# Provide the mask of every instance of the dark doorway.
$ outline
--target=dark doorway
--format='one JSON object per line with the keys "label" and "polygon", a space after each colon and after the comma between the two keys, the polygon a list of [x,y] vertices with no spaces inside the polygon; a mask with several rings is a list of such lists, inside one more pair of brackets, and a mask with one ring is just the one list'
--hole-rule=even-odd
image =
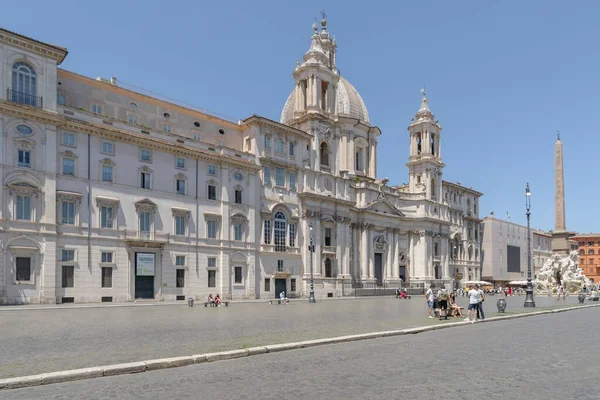
{"label": "dark doorway", "polygon": [[154,299],[154,273],[155,269],[154,260],[154,254],[150,253],[136,253],[135,256],[135,299]]}
{"label": "dark doorway", "polygon": [[280,295],[282,291],[285,292],[286,292],[286,298],[287,296],[286,283],[286,279],[275,279],[275,298],[279,298]]}
{"label": "dark doorway", "polygon": [[378,286],[383,284],[383,267],[382,258],[383,254],[381,253],[375,253],[374,264],[375,262],[375,272],[374,270],[376,282]]}
{"label": "dark doorway", "polygon": [[437,280],[441,279],[441,269],[439,264],[435,264],[434,267],[434,278]]}
{"label": "dark doorway", "polygon": [[400,266],[399,269],[399,275],[400,279],[404,282],[406,282],[406,266]]}

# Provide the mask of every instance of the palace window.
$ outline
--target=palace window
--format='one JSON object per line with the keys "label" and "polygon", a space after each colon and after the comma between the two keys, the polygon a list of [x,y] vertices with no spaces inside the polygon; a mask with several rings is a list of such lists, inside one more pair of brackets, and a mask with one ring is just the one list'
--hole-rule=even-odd
{"label": "palace window", "polygon": [[73,288],[74,286],[74,266],[62,266],[62,287],[65,288]]}
{"label": "palace window", "polygon": [[115,146],[113,142],[107,141],[102,141],[102,153],[113,155],[115,154]]}
{"label": "palace window", "polygon": [[176,287],[181,288],[183,288],[185,285],[185,269],[176,269]]}
{"label": "palace window", "polygon": [[66,105],[66,99],[65,95],[58,93],[57,94],[57,104],[60,105]]}
{"label": "palace window", "polygon": [[74,147],[75,145],[75,136],[73,133],[67,132],[63,132],[62,139],[62,144],[65,146],[69,146]]}
{"label": "palace window", "polygon": [[290,156],[294,156],[295,154],[295,148],[294,143],[291,143],[290,141],[289,146],[289,154]]}
{"label": "palace window", "polygon": [[72,225],[75,224],[75,204],[74,202],[66,201],[62,201],[62,224],[68,224]]}
{"label": "palace window", "polygon": [[286,218],[284,214],[279,210],[274,217],[274,231],[275,247],[275,251],[280,252],[286,252]]}
{"label": "palace window", "polygon": [[211,200],[215,200],[217,199],[216,194],[216,186],[213,184],[209,184],[208,187],[208,199]]}
{"label": "palace window", "polygon": [[281,139],[277,138],[275,140],[275,152],[279,153],[283,153],[283,143]]}
{"label": "palace window", "polygon": [[141,172],[140,175],[140,188],[147,189],[151,189],[151,173],[147,172]]}
{"label": "palace window", "polygon": [[296,292],[296,279],[294,278],[293,277],[290,281],[290,292]]}
{"label": "palace window", "polygon": [[168,124],[164,124],[163,127],[163,131],[166,133],[171,133],[171,126]]}
{"label": "palace window", "polygon": [[211,175],[216,175],[216,166],[214,165],[209,165],[208,168],[208,174]]}
{"label": "palace window", "polygon": [[268,245],[272,244],[271,243],[271,220],[264,220],[264,243]]}
{"label": "palace window", "polygon": [[217,221],[213,220],[209,220],[208,222],[207,220],[207,237],[212,239],[216,239],[217,235]]}
{"label": "palace window", "polygon": [[26,282],[31,281],[31,257],[16,257],[16,280],[20,282]]}
{"label": "palace window", "polygon": [[109,263],[107,264],[113,263],[113,253],[111,252],[102,251],[101,254],[101,262],[104,263]]}
{"label": "palace window", "polygon": [[128,117],[128,121],[129,123],[137,125],[138,123],[138,116],[134,114],[129,114]]}
{"label": "palace window", "polygon": [[175,216],[175,234],[178,235],[185,235],[186,233],[186,217],[182,215],[179,215]]}
{"label": "palace window", "polygon": [[268,167],[264,167],[263,171],[264,179],[264,183],[265,185],[270,186],[271,184],[271,179],[270,168]]}
{"label": "palace window", "polygon": [[102,114],[103,109],[102,105],[96,104],[92,104],[91,109],[92,113],[100,115]]}
{"label": "palace window", "polygon": [[237,204],[242,204],[242,190],[240,189],[235,189],[234,194],[234,202]]}
{"label": "palace window", "polygon": [[289,187],[291,190],[295,190],[296,187],[295,182],[295,174],[294,172],[290,172],[289,175]]}
{"label": "palace window", "polygon": [[239,241],[243,240],[243,224],[241,223],[235,223],[234,226],[234,240]]}
{"label": "palace window", "polygon": [[289,224],[289,246],[291,247],[295,247],[296,226],[295,224]]}
{"label": "palace window", "polygon": [[147,162],[152,162],[152,151],[148,149],[141,148],[140,151],[140,161]]}
{"label": "palace window", "polygon": [[208,285],[209,289],[211,286],[212,288],[216,287],[216,270],[208,270]]}
{"label": "palace window", "polygon": [[243,282],[243,270],[241,266],[235,266],[234,269],[234,283],[237,284],[242,284]]}
{"label": "palace window", "polygon": [[68,175],[75,176],[75,159],[63,158],[62,163],[62,174],[64,175]]}
{"label": "palace window", "polygon": [[61,261],[74,261],[75,259],[75,250],[71,249],[62,249],[61,252]]}
{"label": "palace window", "polygon": [[36,82],[36,72],[31,66],[24,62],[17,62],[13,65],[12,74],[12,101],[22,104],[34,106],[38,106],[36,97],[37,93]]}
{"label": "palace window", "polygon": [[588,251],[588,255],[593,255],[595,254],[594,249],[589,249]]}
{"label": "palace window", "polygon": [[186,262],[186,257],[182,255],[178,255],[177,257],[176,255],[176,260],[175,265],[178,266],[184,266],[186,265],[185,260]]}
{"label": "palace window", "polygon": [[276,173],[276,186],[284,187],[285,185],[285,170],[282,168],[276,167],[275,171]]}
{"label": "palace window", "polygon": [[111,288],[112,286],[112,279],[113,271],[112,267],[102,267],[102,280],[101,287],[104,288]]}
{"label": "palace window", "polygon": [[102,168],[102,181],[107,182],[112,182],[113,180],[113,167],[109,165],[103,165]]}
{"label": "palace window", "polygon": [[265,135],[264,138],[264,146],[266,150],[269,150],[271,146],[270,137],[269,135]]}
{"label": "palace window", "polygon": [[149,233],[151,230],[151,213],[149,212],[140,212],[139,215],[139,231]]}
{"label": "palace window", "polygon": [[31,152],[28,150],[23,150],[19,149],[18,152],[18,163],[17,165],[21,167],[25,167],[30,168],[31,166]]}
{"label": "palace window", "polygon": [[31,221],[31,197],[27,196],[17,195],[15,205],[15,215],[17,220]]}
{"label": "palace window", "polygon": [[271,288],[271,282],[270,278],[265,278],[264,282],[265,288],[265,292],[270,292]]}
{"label": "palace window", "polygon": [[185,169],[186,167],[186,159],[182,157],[177,157],[176,160],[176,168],[181,169]]}
{"label": "palace window", "polygon": [[324,238],[325,246],[332,246],[332,229],[330,228],[325,228],[324,231]]}
{"label": "palace window", "polygon": [[113,207],[109,206],[102,206],[101,209],[101,228],[105,228],[112,229],[113,227]]}
{"label": "palace window", "polygon": [[185,195],[185,180],[183,179],[177,179],[176,182],[176,193],[178,194]]}

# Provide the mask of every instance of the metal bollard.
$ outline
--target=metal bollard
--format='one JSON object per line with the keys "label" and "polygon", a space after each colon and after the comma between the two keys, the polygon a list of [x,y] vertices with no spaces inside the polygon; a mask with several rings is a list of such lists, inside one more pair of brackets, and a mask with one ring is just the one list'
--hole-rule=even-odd
{"label": "metal bollard", "polygon": [[190,307],[194,307],[194,299],[191,297],[189,297],[188,300],[188,306]]}

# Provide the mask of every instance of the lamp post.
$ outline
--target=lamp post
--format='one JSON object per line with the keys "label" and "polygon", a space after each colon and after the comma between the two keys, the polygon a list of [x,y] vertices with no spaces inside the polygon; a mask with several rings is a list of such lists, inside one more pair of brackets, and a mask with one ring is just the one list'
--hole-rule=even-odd
{"label": "lamp post", "polygon": [[530,220],[530,202],[531,194],[528,182],[526,188],[526,204],[527,226],[527,252],[528,256],[527,263],[528,269],[527,273],[527,277],[526,298],[524,303],[524,307],[535,307],[535,303],[533,293],[532,277],[531,268],[531,243]]}
{"label": "lamp post", "polygon": [[309,303],[316,303],[315,295],[314,290],[314,286],[313,263],[314,255],[313,232],[313,228],[312,223],[309,224],[310,238],[310,242],[308,250],[309,250],[310,258],[310,275],[311,273],[310,282]]}

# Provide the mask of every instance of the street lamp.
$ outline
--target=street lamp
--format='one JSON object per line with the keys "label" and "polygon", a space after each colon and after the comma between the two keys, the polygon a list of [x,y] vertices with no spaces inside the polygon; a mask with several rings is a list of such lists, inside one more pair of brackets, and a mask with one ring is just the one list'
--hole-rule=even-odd
{"label": "street lamp", "polygon": [[527,250],[528,252],[527,267],[528,265],[527,278],[526,297],[524,307],[535,307],[535,303],[533,295],[532,275],[531,270],[531,243],[530,220],[530,216],[531,214],[530,209],[531,205],[530,202],[531,194],[528,182],[527,184],[525,193],[526,195],[526,204],[527,226]]}
{"label": "street lamp", "polygon": [[313,228],[312,223],[309,224],[310,238],[310,242],[308,250],[309,250],[310,258],[310,273],[311,275],[310,282],[309,303],[316,303],[315,295],[314,290],[314,286],[313,263],[314,255],[313,232]]}

